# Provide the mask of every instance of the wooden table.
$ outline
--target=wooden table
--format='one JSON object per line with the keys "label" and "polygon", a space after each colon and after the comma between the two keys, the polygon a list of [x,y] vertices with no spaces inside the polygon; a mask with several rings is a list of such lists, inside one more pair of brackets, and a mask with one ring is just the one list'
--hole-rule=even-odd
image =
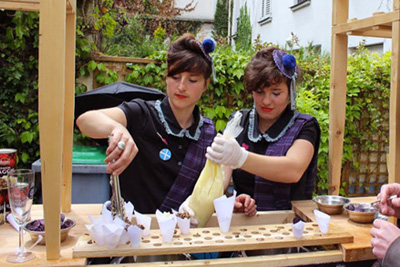
{"label": "wooden table", "polygon": [[[339,215],[331,215],[331,222],[343,225],[343,229],[350,232],[354,235],[354,242],[347,244],[342,244],[341,247],[343,251],[343,261],[348,262],[368,260],[376,259],[372,252],[371,237],[370,232],[371,224],[361,224],[350,221],[347,214],[345,212]],[[318,206],[312,201],[292,201],[294,212],[299,216],[305,220],[310,220],[315,221],[313,210]],[[376,200],[376,197],[358,197],[356,198],[351,198],[351,202],[357,203],[360,202],[366,202],[370,203]]]}
{"label": "wooden table", "polygon": [[[374,259],[370,242],[371,238],[369,234],[370,224],[363,225],[351,222],[345,214],[340,215],[335,215],[331,217],[332,222],[343,225],[343,231],[354,233],[354,243],[342,244],[340,249],[307,253],[249,257],[250,266],[287,266],[294,265],[299,262],[303,264],[317,262],[316,259],[323,259],[323,262],[352,261],[358,261]],[[101,208],[101,204],[74,204],[71,211],[65,216],[75,219],[77,224],[71,231],[69,236],[66,241],[61,244],[61,257],[57,260],[46,260],[46,250],[44,246],[37,246],[31,250],[35,253],[36,258],[23,266],[86,266],[86,258],[72,258],[72,250],[83,233],[87,232],[85,225],[89,223],[88,214],[95,216],[100,213]],[[278,212],[259,212],[258,217],[248,218],[241,214],[234,214],[232,225],[247,225],[290,223],[295,214],[291,211],[280,211]],[[18,233],[8,224],[0,225],[0,266],[22,266],[5,262],[6,255],[16,250],[18,243]],[[293,204],[293,211],[307,221],[314,221],[313,209],[317,207],[313,201],[295,201]],[[229,264],[233,266],[242,266],[243,262],[237,262],[237,258],[224,259],[185,261],[185,266],[201,266],[205,264],[214,265]],[[43,218],[43,209],[42,205],[33,205],[31,214],[32,219]],[[376,198],[353,198],[352,202],[371,202]],[[146,266],[157,265],[152,263],[135,263],[131,266]],[[32,243],[28,234],[25,235],[26,246],[30,246]],[[217,224],[216,218],[213,216],[208,225],[211,226]],[[169,265],[178,266],[182,264],[178,262],[169,262]],[[152,220],[152,228],[156,225],[156,220]],[[266,221],[265,213],[271,214]]]}
{"label": "wooden table", "polygon": [[[70,232],[68,237],[61,245],[60,258],[57,260],[46,260],[46,250],[45,246],[37,246],[31,250],[36,255],[35,259],[24,264],[13,264],[5,261],[7,255],[16,251],[18,244],[18,234],[13,227],[8,224],[0,225],[0,266],[69,266],[86,266],[86,259],[72,258],[72,250],[81,234],[86,231],[85,224],[89,223],[88,215],[90,214],[94,215],[100,213],[101,205],[97,204],[74,204],[72,207],[71,212],[65,213],[66,217],[76,220],[76,225]],[[43,218],[43,205],[32,205],[31,218],[34,219]],[[26,247],[32,245],[29,234],[25,234],[24,239],[26,243]]]}

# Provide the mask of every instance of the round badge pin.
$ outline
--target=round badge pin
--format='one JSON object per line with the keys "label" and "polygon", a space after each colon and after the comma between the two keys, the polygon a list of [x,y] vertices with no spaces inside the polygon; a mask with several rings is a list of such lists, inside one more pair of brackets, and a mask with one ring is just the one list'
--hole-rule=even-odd
{"label": "round badge pin", "polygon": [[159,153],[159,156],[161,160],[166,161],[167,161],[171,158],[172,154],[170,150],[166,148],[162,149]]}

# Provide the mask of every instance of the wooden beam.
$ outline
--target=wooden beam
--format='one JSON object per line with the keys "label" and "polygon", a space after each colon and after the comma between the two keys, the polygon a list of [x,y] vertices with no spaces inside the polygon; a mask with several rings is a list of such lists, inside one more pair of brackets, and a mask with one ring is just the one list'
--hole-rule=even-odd
{"label": "wooden beam", "polygon": [[[249,267],[275,267],[294,266],[299,264],[304,265],[312,265],[318,262],[318,264],[329,263],[343,261],[343,254],[340,250],[336,249],[335,250],[323,251],[318,251],[303,253],[282,254],[274,255],[265,255],[257,256],[241,257],[200,260],[182,261],[178,260],[172,261],[145,262],[127,263],[122,264],[125,267],[166,267],[164,266],[173,267],[202,267],[206,266],[219,267],[227,266],[234,267],[240,267],[244,266]],[[96,265],[96,267],[107,267],[110,265]]]}
{"label": "wooden beam", "polygon": [[107,56],[100,56],[97,55],[93,56],[93,58],[94,60],[104,62],[111,62],[130,63],[135,63],[144,64],[153,63],[158,64],[162,63],[159,60],[142,58],[131,57],[127,57]]}
{"label": "wooden beam", "polygon": [[[329,113],[329,175],[328,182],[329,186],[328,190],[329,194],[338,195],[340,190],[342,162],[343,148],[344,132],[346,105],[346,89],[347,67],[347,51],[348,39],[347,35],[339,35],[332,32],[331,57],[330,90]],[[349,5],[348,0],[333,0],[332,26],[332,30],[335,26],[334,25],[346,23],[348,19],[348,13]]]}
{"label": "wooden beam", "polygon": [[383,30],[385,31],[379,30],[365,30],[363,31],[351,31],[346,33],[346,35],[359,36],[377,37],[384,38],[391,38],[392,36],[392,35],[391,31],[389,31]]}
{"label": "wooden beam", "polygon": [[65,87],[64,126],[64,128],[63,159],[62,202],[62,212],[68,212],[71,210],[72,174],[72,148],[73,138],[74,116],[75,68],[75,52],[76,44],[75,40],[76,30],[76,14],[67,12],[66,19],[66,42],[65,46],[66,50]]}
{"label": "wooden beam", "polygon": [[400,14],[397,10],[393,12],[386,13],[379,15],[377,15],[363,19],[351,21],[349,22],[343,22],[336,25],[333,24],[332,30],[332,34],[346,34],[347,32],[365,30],[374,26],[379,26],[381,25],[390,26],[393,21],[399,21],[400,19]]}
{"label": "wooden beam", "polygon": [[348,0],[333,0],[332,17],[332,24],[333,26],[338,24],[345,23],[348,19],[349,8],[349,4]]}
{"label": "wooden beam", "polygon": [[67,14],[70,13],[76,13],[76,0],[67,0]]}
{"label": "wooden beam", "polygon": [[[0,0],[0,9],[10,10],[23,11],[40,11],[40,0]],[[67,13],[76,13],[76,0],[67,0],[66,9],[67,7]]]}
{"label": "wooden beam", "polygon": [[0,1],[0,9],[10,10],[23,11],[39,11],[40,9],[40,1],[38,0],[4,0]]}
{"label": "wooden beam", "polygon": [[400,103],[400,46],[400,22],[398,21],[393,23],[392,40],[392,51],[391,74],[390,108],[389,121],[389,162],[388,166],[389,178],[389,184],[394,182],[399,183],[400,181]]}
{"label": "wooden beam", "polygon": [[400,8],[400,0],[393,0],[393,9],[394,11],[398,11]]}
{"label": "wooden beam", "polygon": [[46,255],[48,260],[54,260],[59,258],[60,254],[60,224],[61,202],[61,184],[63,171],[62,162],[63,164],[64,116],[65,89],[66,83],[65,77],[66,69],[66,0],[41,0],[40,8],[39,47],[39,115],[41,167],[44,216],[46,224]]}
{"label": "wooden beam", "polygon": [[341,180],[342,159],[343,153],[344,127],[345,127],[346,99],[346,89],[347,67],[347,59],[348,37],[345,35],[332,34],[332,38],[331,63],[330,84],[329,118],[329,190],[328,188],[329,194],[339,195]]}
{"label": "wooden beam", "polygon": [[373,30],[387,31],[390,32],[392,31],[392,26],[390,25],[391,26],[379,25],[377,26],[373,26],[372,29]]}

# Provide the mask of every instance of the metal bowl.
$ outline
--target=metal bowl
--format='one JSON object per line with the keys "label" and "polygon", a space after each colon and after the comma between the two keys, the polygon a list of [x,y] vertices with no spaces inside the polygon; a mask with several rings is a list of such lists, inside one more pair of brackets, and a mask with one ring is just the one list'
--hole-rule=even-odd
{"label": "metal bowl", "polygon": [[[349,219],[355,222],[360,223],[372,223],[374,219],[374,216],[377,211],[376,207],[370,205],[370,203],[349,203],[344,206],[344,209],[347,211],[349,215]],[[348,208],[351,204],[352,206],[353,204],[354,210]]]}
{"label": "metal bowl", "polygon": [[313,198],[313,200],[317,205],[319,210],[326,213],[331,215],[340,214],[343,212],[343,206],[348,203],[350,203],[350,200],[346,198],[341,196],[331,195],[320,195],[322,196],[317,196]]}
{"label": "metal bowl", "polygon": [[[45,245],[46,244],[45,239],[45,232],[43,231],[35,231],[27,229],[27,226],[35,221],[36,220],[34,220],[25,224],[23,228],[24,228],[24,230],[30,234],[31,239],[33,243],[37,241],[40,235],[43,237],[41,241],[37,244],[41,245]],[[72,223],[69,227],[61,229],[60,231],[61,233],[61,242],[65,241],[69,233],[69,232],[76,224],[74,220],[67,218],[65,218],[65,221],[71,221]]]}

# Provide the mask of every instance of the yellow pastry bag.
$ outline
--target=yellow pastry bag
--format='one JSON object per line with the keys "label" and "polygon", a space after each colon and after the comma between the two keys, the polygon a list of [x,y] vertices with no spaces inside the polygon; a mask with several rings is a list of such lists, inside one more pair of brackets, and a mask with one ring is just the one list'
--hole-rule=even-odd
{"label": "yellow pastry bag", "polygon": [[[224,193],[224,187],[223,183],[224,179],[224,174],[222,165],[214,163],[207,159],[205,166],[202,171],[198,180],[196,183],[189,202],[189,206],[194,212],[194,217],[198,222],[198,227],[204,227],[213,213],[214,209],[213,200],[223,195]],[[223,134],[224,138],[234,138],[242,131],[242,127],[240,126],[241,112],[236,112],[234,118],[228,122],[227,126]]]}

